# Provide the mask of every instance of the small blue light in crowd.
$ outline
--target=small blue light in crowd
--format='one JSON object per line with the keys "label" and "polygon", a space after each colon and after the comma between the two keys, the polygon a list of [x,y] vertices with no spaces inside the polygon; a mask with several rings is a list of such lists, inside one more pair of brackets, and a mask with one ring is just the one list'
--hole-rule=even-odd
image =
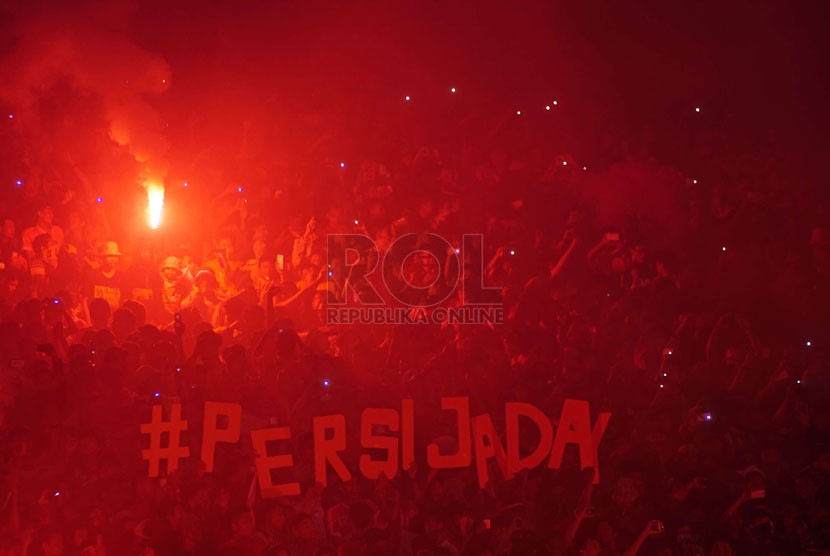
{"label": "small blue light in crowd", "polygon": [[18,179],[15,183],[17,185],[15,186],[21,187],[23,185],[23,181]]}
{"label": "small blue light in crowd", "polygon": [[240,186],[237,188],[237,192],[239,193],[243,193],[243,188],[244,187]]}
{"label": "small blue light in crowd", "polygon": [[154,397],[158,398],[159,396],[160,398],[160,392],[155,392],[154,395]]}
{"label": "small blue light in crowd", "polygon": [[807,340],[809,341],[806,341],[805,345],[807,346],[805,347],[811,347],[812,345],[811,341]]}
{"label": "small blue light in crowd", "polygon": [[103,203],[103,198],[101,197],[97,197],[96,200],[97,203],[99,204]]}
{"label": "small blue light in crowd", "polygon": [[330,384],[329,380],[326,379],[322,381],[322,385],[325,387],[329,387],[330,385]]}

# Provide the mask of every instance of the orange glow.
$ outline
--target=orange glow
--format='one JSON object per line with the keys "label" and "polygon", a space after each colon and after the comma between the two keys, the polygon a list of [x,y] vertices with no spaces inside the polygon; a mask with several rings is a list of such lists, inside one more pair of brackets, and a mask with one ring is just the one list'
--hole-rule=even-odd
{"label": "orange glow", "polygon": [[148,203],[147,214],[148,212],[148,224],[153,229],[158,229],[161,223],[165,191],[164,186],[158,183],[152,182],[145,182],[145,188],[147,193]]}

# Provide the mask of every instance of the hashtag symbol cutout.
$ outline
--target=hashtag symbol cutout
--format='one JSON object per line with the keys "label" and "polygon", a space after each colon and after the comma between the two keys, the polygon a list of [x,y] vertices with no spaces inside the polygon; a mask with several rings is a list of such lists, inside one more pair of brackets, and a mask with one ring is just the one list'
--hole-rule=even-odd
{"label": "hashtag symbol cutout", "polygon": [[[160,460],[167,460],[167,474],[177,469],[180,459],[189,457],[190,453],[189,447],[179,445],[181,432],[186,431],[188,427],[187,421],[181,419],[182,404],[172,404],[169,421],[163,421],[162,406],[157,404],[152,407],[152,419],[150,423],[141,424],[141,434],[150,434],[150,448],[142,450],[142,458],[149,461],[149,477],[158,477]],[[168,434],[168,440],[167,447],[162,447],[162,440],[164,432]]]}

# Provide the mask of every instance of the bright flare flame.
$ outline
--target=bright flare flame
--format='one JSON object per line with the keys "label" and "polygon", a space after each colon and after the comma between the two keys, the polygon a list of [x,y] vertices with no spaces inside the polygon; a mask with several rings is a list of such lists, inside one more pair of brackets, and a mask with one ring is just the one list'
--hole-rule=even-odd
{"label": "bright flare flame", "polygon": [[164,186],[157,183],[149,182],[145,182],[145,188],[147,193],[148,203],[148,224],[153,229],[158,229],[161,223],[165,191]]}

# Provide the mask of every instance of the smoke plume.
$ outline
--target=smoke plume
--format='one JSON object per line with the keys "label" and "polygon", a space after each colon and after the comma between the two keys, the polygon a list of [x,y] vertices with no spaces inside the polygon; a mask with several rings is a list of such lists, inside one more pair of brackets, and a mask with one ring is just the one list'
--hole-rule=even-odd
{"label": "smoke plume", "polygon": [[[133,43],[122,30],[84,21],[76,14],[71,17],[54,15],[33,20],[22,17],[14,24],[19,37],[14,49],[0,64],[0,77],[4,84],[0,97],[13,110],[20,121],[31,126],[44,121],[42,110],[45,98],[63,89],[55,86],[64,83],[78,93],[99,103],[109,138],[118,145],[127,149],[145,174],[137,177],[142,181],[151,180],[162,181],[168,169],[167,154],[169,145],[164,136],[162,123],[153,103],[170,85],[170,69],[165,60]],[[61,98],[49,98],[51,104],[61,105]],[[94,131],[79,129],[78,134]]]}

